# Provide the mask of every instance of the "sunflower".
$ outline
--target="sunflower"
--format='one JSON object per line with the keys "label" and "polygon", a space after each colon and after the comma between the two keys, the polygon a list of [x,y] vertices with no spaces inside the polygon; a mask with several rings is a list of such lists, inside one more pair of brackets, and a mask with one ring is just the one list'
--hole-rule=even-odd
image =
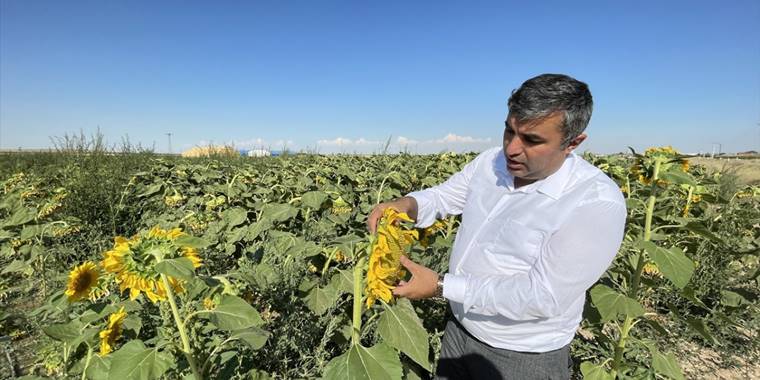
{"label": "sunflower", "polygon": [[[663,147],[651,147],[646,150],[643,155],[637,156],[636,160],[630,169],[630,173],[641,183],[645,185],[651,185],[655,166],[659,160],[660,167],[659,172],[662,173],[675,169],[677,164],[679,170],[683,172],[688,173],[690,166],[689,161],[682,156],[679,152],[670,146]],[[657,179],[657,185],[662,186],[669,185],[667,180]]]}
{"label": "sunflower", "polygon": [[90,261],[87,261],[76,267],[70,272],[67,287],[65,294],[70,302],[77,301],[88,297],[92,288],[96,285],[100,276],[100,271],[96,264]]}
{"label": "sunflower", "polygon": [[104,356],[113,351],[113,347],[118,339],[121,337],[122,331],[122,327],[126,314],[124,307],[121,307],[119,311],[110,315],[106,328],[99,333],[100,339],[100,355]]}
{"label": "sunflower", "polygon": [[330,210],[332,214],[337,215],[342,215],[350,213],[352,210],[351,205],[345,201],[340,195],[336,200],[332,201],[332,205]]}
{"label": "sunflower", "polygon": [[422,234],[420,238],[420,243],[424,248],[428,247],[430,243],[432,238],[437,232],[442,231],[446,229],[448,225],[446,220],[436,220],[432,225],[422,230]]}
{"label": "sunflower", "polygon": [[[186,235],[180,228],[165,230],[157,226],[128,239],[119,236],[114,239],[114,247],[105,253],[102,265],[107,272],[114,274],[121,292],[129,291],[130,299],[136,299],[142,292],[153,302],[165,300],[167,295],[167,290],[160,277],[160,273],[155,269],[155,265],[162,260],[183,257],[188,258],[196,268],[202,265],[202,261],[194,247],[176,244],[176,239]],[[184,292],[182,281],[168,275],[168,281],[173,291],[178,292]]]}
{"label": "sunflower", "polygon": [[175,190],[174,194],[170,196],[166,196],[164,199],[164,202],[167,206],[172,207],[178,207],[186,198],[181,194]]}
{"label": "sunflower", "polygon": [[194,248],[185,246],[186,247],[181,247],[181,249],[183,256],[189,259],[192,263],[195,269],[202,265],[202,260],[199,256],[197,251]]}
{"label": "sunflower", "polygon": [[690,167],[690,164],[688,160],[684,159],[680,161],[681,169],[684,172],[688,172]]}
{"label": "sunflower", "polygon": [[378,298],[390,303],[393,299],[392,290],[405,273],[400,263],[400,258],[418,237],[418,232],[414,230],[404,230],[399,225],[399,221],[414,222],[404,213],[400,213],[395,209],[387,208],[379,222],[376,238],[373,242],[368,268],[366,289],[367,297],[366,304],[368,308],[372,306]]}
{"label": "sunflower", "polygon": [[660,276],[660,272],[658,267],[655,263],[651,262],[647,262],[644,266],[642,270],[643,273],[648,275],[657,277]]}

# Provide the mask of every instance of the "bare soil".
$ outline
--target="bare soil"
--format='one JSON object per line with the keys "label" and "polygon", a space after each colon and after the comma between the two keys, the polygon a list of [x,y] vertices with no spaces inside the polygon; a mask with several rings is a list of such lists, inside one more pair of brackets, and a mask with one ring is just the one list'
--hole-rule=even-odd
{"label": "bare soil", "polygon": [[736,175],[740,184],[747,185],[760,185],[760,158],[745,159],[727,158],[711,158],[696,157],[688,159],[693,164],[700,165],[710,170],[726,173],[730,173]]}
{"label": "bare soil", "polygon": [[680,345],[681,350],[678,355],[680,364],[686,379],[734,380],[755,379],[760,379],[760,363],[753,359],[758,353],[749,353],[745,356],[733,356],[729,358],[724,358],[717,352],[709,348],[703,347],[690,342],[685,342]]}

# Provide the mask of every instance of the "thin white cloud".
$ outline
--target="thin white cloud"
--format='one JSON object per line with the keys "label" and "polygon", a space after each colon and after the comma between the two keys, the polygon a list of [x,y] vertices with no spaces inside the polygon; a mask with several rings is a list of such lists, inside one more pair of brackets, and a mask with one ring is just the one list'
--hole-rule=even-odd
{"label": "thin white cloud", "polygon": [[273,146],[274,147],[278,147],[280,148],[285,147],[292,147],[295,145],[293,140],[287,140],[279,139],[281,140],[277,140],[272,144]]}
{"label": "thin white cloud", "polygon": [[419,141],[402,136],[399,136],[396,141],[397,144],[400,145],[408,145],[417,144],[420,142]]}
{"label": "thin white cloud", "polygon": [[464,135],[458,135],[454,133],[448,133],[444,137],[425,140],[399,136],[392,140],[386,150],[385,141],[367,139],[362,137],[355,139],[343,137],[338,137],[331,139],[321,139],[317,141],[317,145],[323,148],[322,153],[382,153],[386,152],[391,153],[401,152],[418,153],[435,153],[446,151],[466,152],[471,151],[482,151],[494,145],[492,137],[479,137]]}
{"label": "thin white cloud", "polygon": [[486,138],[477,138],[470,136],[462,136],[451,133],[449,133],[441,139],[434,140],[434,142],[442,144],[455,143],[489,143],[493,140],[490,137]]}
{"label": "thin white cloud", "polygon": [[327,139],[322,139],[317,141],[318,146],[319,145],[332,146],[345,146],[352,145],[355,143],[350,139],[341,137],[337,137],[337,138],[331,140]]}
{"label": "thin white cloud", "polygon": [[354,142],[357,145],[375,145],[380,144],[380,141],[370,140],[365,139],[365,138],[362,137],[360,138]]}

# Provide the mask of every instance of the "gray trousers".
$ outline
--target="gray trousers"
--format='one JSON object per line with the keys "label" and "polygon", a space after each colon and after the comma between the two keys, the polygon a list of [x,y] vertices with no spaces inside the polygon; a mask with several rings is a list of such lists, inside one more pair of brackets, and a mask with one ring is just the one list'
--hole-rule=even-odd
{"label": "gray trousers", "polygon": [[462,380],[466,379],[481,380],[536,380],[540,379],[565,380],[570,379],[572,362],[569,353],[569,345],[553,351],[542,353],[535,353],[521,352],[495,348],[479,341],[468,333],[458,322],[452,319],[447,324],[443,338],[440,356],[436,371],[435,379],[442,380]]}

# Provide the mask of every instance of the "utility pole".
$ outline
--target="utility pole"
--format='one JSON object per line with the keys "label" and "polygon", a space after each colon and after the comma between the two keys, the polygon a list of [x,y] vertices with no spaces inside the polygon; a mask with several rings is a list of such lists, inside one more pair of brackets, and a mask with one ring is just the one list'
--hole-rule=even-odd
{"label": "utility pole", "polygon": [[169,133],[164,133],[167,135],[168,139],[168,153],[171,154],[172,154],[171,138],[172,134],[171,132],[167,132]]}
{"label": "utility pole", "polygon": [[722,144],[720,143],[713,143],[712,146],[712,152],[711,157],[714,158],[716,154],[716,147],[717,149],[717,155],[718,153],[719,157],[722,152]]}

